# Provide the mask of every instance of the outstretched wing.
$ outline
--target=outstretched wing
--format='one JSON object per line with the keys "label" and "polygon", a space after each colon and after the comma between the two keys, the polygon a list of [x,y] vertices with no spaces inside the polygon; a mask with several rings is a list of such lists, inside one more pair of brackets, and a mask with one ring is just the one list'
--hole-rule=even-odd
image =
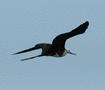
{"label": "outstretched wing", "polygon": [[89,23],[87,20],[86,22],[82,24],[76,28],[69,32],[61,34],[55,37],[52,43],[53,46],[55,47],[59,47],[64,48],[65,47],[65,43],[67,39],[77,35],[82,34],[85,32],[88,27]]}
{"label": "outstretched wing", "polygon": [[35,47],[37,46],[27,49],[23,50],[13,54],[14,55],[23,53],[31,51],[38,49],[39,49],[39,47]]}
{"label": "outstretched wing", "polygon": [[47,50],[50,46],[51,48],[51,44],[45,43],[38,43],[40,44],[36,44],[34,47],[20,51],[16,53],[12,54],[13,55],[24,53],[38,49],[42,49],[44,52],[46,48]]}

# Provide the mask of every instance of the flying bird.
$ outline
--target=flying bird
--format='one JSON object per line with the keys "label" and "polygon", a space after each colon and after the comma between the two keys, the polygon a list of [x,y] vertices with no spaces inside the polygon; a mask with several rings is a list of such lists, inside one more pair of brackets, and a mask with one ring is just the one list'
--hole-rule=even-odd
{"label": "flying bird", "polygon": [[72,38],[72,37],[77,35],[82,34],[85,32],[89,25],[89,23],[87,20],[86,22],[80,25],[71,31],[66,33],[61,34],[57,36],[53,39],[52,44],[46,43],[40,43],[35,45],[34,47],[24,50],[18,52],[13,54],[14,55],[23,53],[31,51],[38,49],[42,49],[42,51],[40,55],[35,56],[23,59],[21,59],[22,61],[32,59],[37,57],[46,56],[61,57],[65,56],[67,53],[74,55],[76,55],[76,54],[71,52],[70,50],[65,49],[65,44],[67,39]]}

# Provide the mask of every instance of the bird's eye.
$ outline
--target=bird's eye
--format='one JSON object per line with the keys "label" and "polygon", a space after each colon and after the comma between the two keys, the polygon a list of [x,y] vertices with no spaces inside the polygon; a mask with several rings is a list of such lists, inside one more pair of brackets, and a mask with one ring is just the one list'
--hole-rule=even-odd
{"label": "bird's eye", "polygon": [[35,45],[35,48],[40,48],[40,46],[39,45]]}

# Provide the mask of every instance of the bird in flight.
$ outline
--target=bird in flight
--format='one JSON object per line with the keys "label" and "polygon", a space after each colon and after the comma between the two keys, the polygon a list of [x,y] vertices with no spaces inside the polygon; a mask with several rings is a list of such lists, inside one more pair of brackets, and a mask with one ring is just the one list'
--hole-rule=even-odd
{"label": "bird in flight", "polygon": [[13,54],[14,55],[23,53],[31,51],[38,49],[42,49],[42,51],[40,55],[35,56],[23,59],[21,59],[22,61],[32,59],[37,57],[46,56],[61,57],[65,56],[68,52],[68,54],[76,55],[77,54],[73,53],[69,50],[65,49],[65,43],[67,39],[72,38],[72,37],[77,35],[82,34],[85,32],[89,25],[89,22],[87,21],[77,27],[71,31],[66,33],[61,34],[57,36],[53,39],[52,44],[46,43],[40,43],[35,45],[34,47],[24,50],[18,52]]}

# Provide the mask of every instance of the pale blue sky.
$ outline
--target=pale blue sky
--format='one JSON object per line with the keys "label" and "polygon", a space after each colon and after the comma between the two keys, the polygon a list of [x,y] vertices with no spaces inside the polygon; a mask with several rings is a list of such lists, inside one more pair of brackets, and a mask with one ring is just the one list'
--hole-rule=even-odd
{"label": "pale blue sky", "polygon": [[[0,3],[0,90],[105,90],[105,0],[1,0]],[[43,42],[47,42],[51,43],[51,42],[55,36],[61,33],[69,31],[76,27],[87,20],[90,22],[89,28],[85,34],[75,37],[70,40],[68,40],[66,44],[66,48],[71,50],[73,52],[77,53],[77,56],[69,55],[64,56],[66,57],[59,58],[47,57],[37,58],[29,61],[21,62],[20,59],[37,55],[42,51],[40,50],[24,54],[13,56],[11,54],[24,49],[29,48],[38,43]]]}

